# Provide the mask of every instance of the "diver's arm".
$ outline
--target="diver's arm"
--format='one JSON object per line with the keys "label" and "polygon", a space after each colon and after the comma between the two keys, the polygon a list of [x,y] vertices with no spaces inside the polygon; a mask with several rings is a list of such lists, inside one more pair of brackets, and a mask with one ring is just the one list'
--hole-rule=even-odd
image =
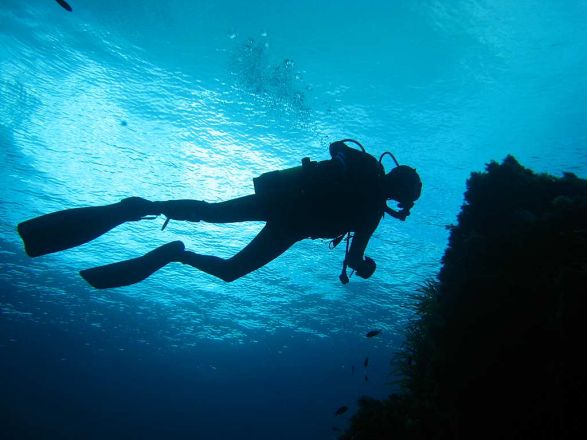
{"label": "diver's arm", "polygon": [[173,220],[199,222],[202,218],[202,210],[206,203],[198,200],[184,199],[179,200],[173,200],[157,202],[154,202],[158,212]]}
{"label": "diver's arm", "polygon": [[368,227],[356,231],[352,240],[346,262],[351,269],[355,270],[358,276],[365,278],[369,278],[374,273],[376,266],[374,260],[364,255],[365,250],[369,241],[379,222],[380,217],[378,217],[377,221],[372,222]]}

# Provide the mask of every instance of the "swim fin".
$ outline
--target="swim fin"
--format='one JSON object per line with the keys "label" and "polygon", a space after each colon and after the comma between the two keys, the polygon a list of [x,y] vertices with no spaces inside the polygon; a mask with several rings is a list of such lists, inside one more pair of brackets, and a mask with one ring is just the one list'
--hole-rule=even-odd
{"label": "swim fin", "polygon": [[170,262],[177,261],[179,256],[186,249],[182,241],[175,241],[166,244],[140,257],[115,263],[84,270],[80,271],[80,275],[92,286],[98,289],[102,289],[126,286],[134,284],[144,280]]}
{"label": "swim fin", "polygon": [[69,209],[55,212],[31,219],[21,223],[17,226],[17,230],[23,241],[26,253],[31,257],[35,257],[71,248],[88,242],[102,235],[117,226],[127,221],[136,221],[149,214],[153,214],[154,203],[139,197],[131,197],[114,204],[102,206]]}

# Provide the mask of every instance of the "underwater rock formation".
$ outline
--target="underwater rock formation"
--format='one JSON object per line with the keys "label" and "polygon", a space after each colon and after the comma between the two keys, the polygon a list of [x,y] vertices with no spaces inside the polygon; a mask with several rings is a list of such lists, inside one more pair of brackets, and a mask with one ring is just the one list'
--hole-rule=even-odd
{"label": "underwater rock formation", "polygon": [[359,409],[343,439],[372,439],[581,438],[585,427],[585,375],[582,360],[587,274],[587,181],[569,173],[560,178],[532,173],[509,155],[501,164],[491,162],[484,173],[473,173],[468,181],[464,204],[456,226],[451,226],[449,242],[438,278],[421,289],[416,308],[417,318],[407,332],[405,345],[397,358],[397,365],[403,376],[402,392],[383,401],[364,398],[359,403]]}

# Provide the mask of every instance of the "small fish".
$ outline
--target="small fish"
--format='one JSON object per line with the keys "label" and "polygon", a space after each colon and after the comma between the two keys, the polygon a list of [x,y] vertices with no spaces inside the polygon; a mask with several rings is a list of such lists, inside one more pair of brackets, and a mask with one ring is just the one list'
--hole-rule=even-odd
{"label": "small fish", "polygon": [[352,369],[352,375],[354,375],[355,371],[355,367],[353,364]]}
{"label": "small fish", "polygon": [[380,330],[370,330],[366,335],[367,338],[371,338],[378,335],[383,331]]}
{"label": "small fish", "polygon": [[56,0],[58,4],[64,8],[66,10],[70,12],[72,12],[72,7],[64,0]]}
{"label": "small fish", "polygon": [[364,363],[364,367],[367,368],[369,363],[369,358],[367,357],[365,357]]}
{"label": "small fish", "polygon": [[344,414],[348,409],[348,407],[343,405],[336,410],[335,415],[338,416]]}
{"label": "small fish", "polygon": [[365,382],[368,382],[369,380],[367,375],[365,375],[364,378]]}

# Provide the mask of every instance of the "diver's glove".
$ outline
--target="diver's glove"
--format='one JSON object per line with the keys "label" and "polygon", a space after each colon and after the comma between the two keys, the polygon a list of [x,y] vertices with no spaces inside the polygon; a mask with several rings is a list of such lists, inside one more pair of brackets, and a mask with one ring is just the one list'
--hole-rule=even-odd
{"label": "diver's glove", "polygon": [[363,261],[357,269],[355,269],[356,274],[360,277],[366,279],[370,278],[376,270],[376,264],[374,260],[369,257],[365,256]]}

